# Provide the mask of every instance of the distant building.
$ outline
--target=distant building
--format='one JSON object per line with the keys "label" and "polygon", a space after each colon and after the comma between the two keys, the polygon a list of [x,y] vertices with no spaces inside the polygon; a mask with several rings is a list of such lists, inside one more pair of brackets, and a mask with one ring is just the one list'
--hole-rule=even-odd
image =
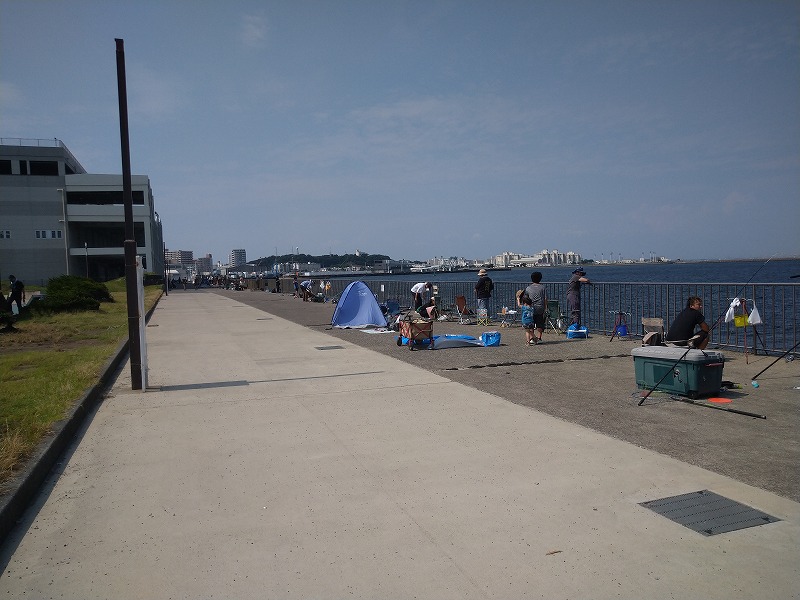
{"label": "distant building", "polygon": [[167,249],[164,254],[168,264],[190,265],[194,263],[193,251],[189,250],[171,250]]}
{"label": "distant building", "polygon": [[207,254],[205,257],[197,258],[194,262],[197,272],[201,274],[207,273],[211,273],[213,263],[211,254]]}
{"label": "distant building", "polygon": [[[0,138],[0,267],[3,275],[14,274],[27,283],[43,285],[51,278],[65,274],[88,276],[100,282],[125,276],[124,247],[125,236],[122,175],[89,174],[59,139]],[[134,234],[138,255],[142,256],[145,270],[160,273],[164,271],[162,224],[154,208],[153,194],[148,176],[132,175]]]}
{"label": "distant building", "polygon": [[493,257],[492,262],[493,266],[498,267],[521,267],[544,266],[573,265],[580,264],[582,259],[580,254],[572,252],[562,253],[557,250],[548,250],[546,249],[532,255],[509,252],[504,252]]}
{"label": "distant building", "polygon": [[245,249],[235,249],[230,251],[229,258],[229,264],[232,269],[247,262],[246,257],[246,253]]}

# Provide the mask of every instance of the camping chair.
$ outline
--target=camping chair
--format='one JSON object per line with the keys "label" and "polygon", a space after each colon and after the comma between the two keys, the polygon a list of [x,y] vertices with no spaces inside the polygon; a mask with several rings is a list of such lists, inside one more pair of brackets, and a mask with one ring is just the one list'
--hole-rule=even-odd
{"label": "camping chair", "polygon": [[395,299],[386,300],[385,304],[386,310],[386,314],[387,318],[391,317],[395,317],[401,313],[400,305],[399,301]]}
{"label": "camping chair", "polygon": [[459,324],[471,324],[471,318],[474,314],[466,305],[466,297],[462,295],[463,296],[455,296],[455,305],[457,312],[459,316]]}
{"label": "camping chair", "polygon": [[643,331],[642,345],[659,345],[663,343],[665,338],[665,330],[663,318],[652,318],[642,317],[642,333]]}
{"label": "camping chair", "polygon": [[563,333],[566,329],[566,322],[565,315],[560,311],[559,301],[555,300],[547,300],[546,319],[546,326],[552,329],[556,333]]}

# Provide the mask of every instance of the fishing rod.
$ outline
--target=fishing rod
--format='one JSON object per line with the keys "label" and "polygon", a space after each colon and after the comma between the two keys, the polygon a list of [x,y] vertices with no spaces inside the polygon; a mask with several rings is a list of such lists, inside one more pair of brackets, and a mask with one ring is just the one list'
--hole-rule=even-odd
{"label": "fishing rod", "polygon": [[[642,397],[637,406],[641,406],[644,402],[679,364],[682,362],[692,348],[687,342],[687,349],[678,360],[674,362],[661,378],[646,395]],[[736,297],[740,296],[741,293],[760,271],[767,264],[778,254],[776,253],[765,261],[737,291]],[[724,316],[723,312],[717,319],[713,326],[709,329],[708,333],[709,339],[713,330],[721,321]]]}
{"label": "fishing rod", "polygon": [[758,386],[757,378],[781,359],[785,357],[793,351],[800,345],[800,341],[798,343],[778,357],[771,363],[756,375],[752,378],[751,382],[754,388]]}
{"label": "fishing rod", "polygon": [[709,404],[691,399],[687,398],[683,398],[678,396],[670,395],[669,397],[674,400],[708,408],[729,412],[762,419],[767,419],[766,415],[764,415],[721,406],[717,406],[713,404]]}

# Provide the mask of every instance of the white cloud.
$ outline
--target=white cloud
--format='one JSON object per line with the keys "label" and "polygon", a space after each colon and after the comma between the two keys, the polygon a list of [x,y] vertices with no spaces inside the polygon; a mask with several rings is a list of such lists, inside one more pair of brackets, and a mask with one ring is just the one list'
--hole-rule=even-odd
{"label": "white cloud", "polygon": [[260,48],[264,46],[266,41],[268,26],[266,18],[258,15],[246,15],[242,18],[242,22],[239,36],[241,42],[245,47],[252,48]]}

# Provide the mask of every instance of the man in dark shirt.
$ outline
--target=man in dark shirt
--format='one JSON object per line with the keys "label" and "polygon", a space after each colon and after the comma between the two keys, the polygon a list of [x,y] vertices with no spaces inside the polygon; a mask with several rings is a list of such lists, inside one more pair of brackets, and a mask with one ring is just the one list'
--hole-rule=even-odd
{"label": "man in dark shirt", "polygon": [[578,329],[581,325],[581,284],[586,283],[591,283],[589,279],[585,277],[585,272],[583,267],[578,267],[572,273],[572,275],[568,282],[567,293],[567,302],[572,324]]}
{"label": "man in dark shirt", "polygon": [[[665,340],[681,345],[687,344],[691,337],[698,336],[698,339],[693,341],[693,346],[700,350],[705,349],[709,341],[709,328],[701,311],[703,305],[702,300],[698,297],[692,296],[688,298],[686,308],[680,313],[677,316],[670,327]],[[700,331],[695,333],[695,326],[700,326]]]}
{"label": "man in dark shirt", "polygon": [[490,277],[488,277],[487,269],[480,269],[478,274],[479,278],[475,286],[476,296],[478,309],[485,309],[487,312],[487,316],[489,313],[489,303],[493,289],[493,283]]}
{"label": "man in dark shirt", "polygon": [[13,275],[9,275],[9,279],[11,287],[8,302],[8,306],[9,310],[12,310],[12,305],[16,302],[18,311],[21,311],[26,299],[24,284]]}

